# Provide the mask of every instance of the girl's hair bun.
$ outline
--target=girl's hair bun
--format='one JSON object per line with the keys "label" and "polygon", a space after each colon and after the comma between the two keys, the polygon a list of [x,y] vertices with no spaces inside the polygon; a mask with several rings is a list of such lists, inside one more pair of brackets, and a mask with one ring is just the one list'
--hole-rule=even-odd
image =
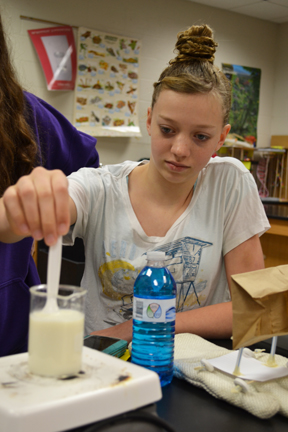
{"label": "girl's hair bun", "polygon": [[214,55],[216,51],[216,47],[219,45],[213,40],[213,33],[210,27],[205,25],[198,26],[194,25],[187,30],[182,32],[178,33],[175,48],[178,52],[177,56],[168,63],[172,64],[178,62],[192,62],[196,60],[201,61],[207,61],[213,64],[214,60]]}

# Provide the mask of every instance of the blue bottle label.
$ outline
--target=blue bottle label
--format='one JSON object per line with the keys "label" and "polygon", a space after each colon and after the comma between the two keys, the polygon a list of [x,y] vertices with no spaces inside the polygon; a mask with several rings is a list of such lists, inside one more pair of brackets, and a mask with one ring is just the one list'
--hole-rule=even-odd
{"label": "blue bottle label", "polygon": [[176,302],[176,298],[168,299],[144,298],[138,297],[134,295],[133,300],[133,319],[134,319],[146,322],[170,322],[175,320],[176,312],[176,307],[175,309]]}

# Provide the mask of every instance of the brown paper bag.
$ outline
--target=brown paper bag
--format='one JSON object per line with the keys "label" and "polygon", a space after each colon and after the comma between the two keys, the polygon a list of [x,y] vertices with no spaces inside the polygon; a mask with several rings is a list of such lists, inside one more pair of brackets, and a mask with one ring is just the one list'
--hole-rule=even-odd
{"label": "brown paper bag", "polygon": [[240,274],[232,276],[231,290],[233,313],[233,348],[238,349],[272,337],[288,334],[288,265],[281,266]]}

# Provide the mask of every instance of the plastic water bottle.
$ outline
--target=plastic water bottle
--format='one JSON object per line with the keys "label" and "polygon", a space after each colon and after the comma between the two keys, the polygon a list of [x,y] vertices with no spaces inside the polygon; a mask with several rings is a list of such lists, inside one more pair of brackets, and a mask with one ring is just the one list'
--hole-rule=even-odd
{"label": "plastic water bottle", "polygon": [[174,346],[176,303],[176,284],[173,277],[170,272],[165,266],[165,252],[152,251],[147,253],[147,264],[139,274],[134,285],[133,314],[132,362],[156,372],[159,375],[161,386],[167,385],[171,382],[173,375]]}

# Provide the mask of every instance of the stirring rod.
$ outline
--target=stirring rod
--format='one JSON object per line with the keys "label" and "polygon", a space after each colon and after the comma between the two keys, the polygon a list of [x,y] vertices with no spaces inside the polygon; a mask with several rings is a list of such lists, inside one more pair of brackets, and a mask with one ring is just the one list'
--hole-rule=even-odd
{"label": "stirring rod", "polygon": [[47,298],[46,303],[44,307],[44,311],[50,313],[58,311],[57,296],[59,288],[59,284],[61,268],[62,246],[62,237],[60,236],[57,241],[55,245],[54,245],[49,248],[48,259],[47,282]]}
{"label": "stirring rod", "polygon": [[238,354],[236,362],[236,364],[233,374],[234,375],[238,376],[241,375],[240,370],[240,364],[244,348],[243,346],[241,349],[240,347]]}
{"label": "stirring rod", "polygon": [[276,336],[275,335],[272,339],[271,349],[269,357],[267,363],[268,366],[273,367],[277,366],[277,363],[275,361],[275,354],[276,350],[277,342],[278,337]]}

